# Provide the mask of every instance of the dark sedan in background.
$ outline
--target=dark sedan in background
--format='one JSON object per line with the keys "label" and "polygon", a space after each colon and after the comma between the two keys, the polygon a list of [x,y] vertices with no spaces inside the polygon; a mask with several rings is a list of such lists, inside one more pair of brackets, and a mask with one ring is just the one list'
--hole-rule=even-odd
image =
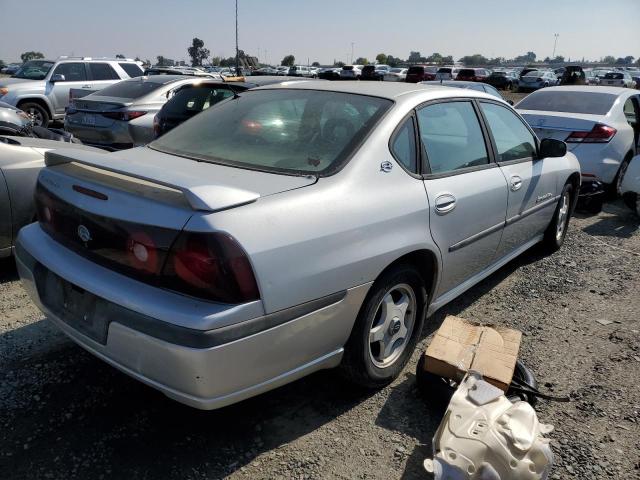
{"label": "dark sedan in background", "polygon": [[511,90],[516,90],[519,85],[519,78],[516,72],[512,71],[495,71],[490,74],[486,81],[490,85],[498,89]]}

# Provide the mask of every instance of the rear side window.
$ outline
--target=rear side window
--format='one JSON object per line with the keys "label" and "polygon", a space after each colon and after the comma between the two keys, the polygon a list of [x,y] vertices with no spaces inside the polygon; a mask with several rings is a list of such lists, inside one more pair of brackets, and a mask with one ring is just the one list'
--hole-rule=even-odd
{"label": "rear side window", "polygon": [[471,103],[466,102],[448,102],[429,105],[418,110],[418,122],[421,138],[426,151],[431,173],[435,174],[450,172],[466,168],[489,164],[489,160],[483,134],[475,111]]}
{"label": "rear side window", "polygon": [[417,155],[415,139],[415,130],[413,118],[411,117],[407,119],[396,133],[392,142],[392,152],[397,161],[403,165],[409,172],[417,173]]}
{"label": "rear side window", "polygon": [[497,149],[498,157],[498,161],[504,162],[521,159],[532,158],[535,156],[536,146],[534,138],[532,134],[515,114],[506,108],[495,104],[481,102],[481,108],[489,125]]}
{"label": "rear side window", "polygon": [[606,115],[612,107],[618,96],[614,94],[595,92],[580,92],[538,91],[528,96],[517,105],[517,110],[528,110],[562,112],[585,114]]}
{"label": "rear side window", "polygon": [[96,95],[105,96],[134,99],[139,98],[163,87],[162,83],[147,81],[145,81],[141,78],[139,79],[122,81],[114,84],[99,91]]}
{"label": "rear side window", "polygon": [[119,66],[130,76],[128,77],[134,78],[140,76],[142,76],[144,72],[143,72],[142,68],[138,65],[133,63],[119,63]]}
{"label": "rear side window", "polygon": [[93,80],[115,80],[119,79],[119,77],[113,68],[109,64],[105,63],[88,63],[89,67]]}
{"label": "rear side window", "polygon": [[424,72],[424,68],[422,67],[410,67],[407,73],[410,75],[423,74]]}
{"label": "rear side window", "polygon": [[63,63],[58,65],[52,75],[58,75],[56,74],[64,75],[66,81],[83,81],[87,80],[86,72],[84,63]]}
{"label": "rear side window", "polygon": [[459,71],[459,75],[462,76],[473,76],[475,75],[475,71],[472,69],[462,69]]}

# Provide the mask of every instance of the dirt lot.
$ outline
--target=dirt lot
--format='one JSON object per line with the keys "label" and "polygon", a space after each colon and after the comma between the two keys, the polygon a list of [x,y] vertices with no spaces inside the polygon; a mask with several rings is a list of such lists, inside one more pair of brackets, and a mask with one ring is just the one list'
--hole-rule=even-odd
{"label": "dirt lot", "polygon": [[[0,479],[190,479],[231,477],[235,479],[306,478],[416,479],[427,478],[420,465],[431,449],[431,437],[442,418],[417,393],[414,374],[418,350],[398,381],[380,392],[362,392],[344,383],[335,371],[321,372],[283,388],[220,411],[201,412],[177,404],[92,357],[53,328],[27,299],[11,261],[0,262]],[[599,216],[574,218],[563,250],[547,258],[533,250],[516,260],[440,311],[426,326],[419,351],[427,345],[429,337],[447,313],[516,327],[524,331],[522,357],[549,391],[572,396],[569,404],[542,401],[537,409],[542,420],[557,426],[552,435],[556,459],[552,479],[640,479],[640,295],[640,220],[618,202],[607,206]]]}

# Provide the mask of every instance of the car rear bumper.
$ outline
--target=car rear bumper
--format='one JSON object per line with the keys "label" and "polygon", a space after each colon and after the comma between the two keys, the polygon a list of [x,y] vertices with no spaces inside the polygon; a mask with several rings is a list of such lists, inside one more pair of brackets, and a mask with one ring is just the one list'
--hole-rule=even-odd
{"label": "car rear bumper", "polygon": [[[72,262],[52,260],[47,248],[53,241],[35,223],[20,231],[16,249],[16,264],[25,289],[48,318],[74,341],[91,353],[120,370],[182,403],[201,409],[219,408],[272,389],[318,370],[337,366],[341,361],[344,345],[370,284],[362,285],[313,302],[284,311],[289,317],[273,318],[282,312],[228,324],[223,327],[205,330],[170,324],[135,310],[125,301],[134,293],[123,283],[123,302],[114,302],[101,294],[97,285],[102,281],[98,269],[106,276],[115,274],[83,258],[61,246],[57,247],[61,256],[72,258]],[[58,295],[55,284],[81,292],[80,309],[67,305],[67,295]],[[93,283],[78,281],[73,272],[78,268],[92,269]],[[80,317],[69,314],[67,308],[80,311]],[[167,293],[158,289],[157,297]],[[50,299],[63,297],[57,302]],[[260,323],[262,328],[253,328]]]}
{"label": "car rear bumper", "polygon": [[146,125],[137,125],[135,121],[115,121],[109,126],[97,126],[86,125],[76,122],[71,119],[71,115],[67,115],[65,122],[65,129],[71,133],[85,144],[109,150],[118,150],[130,148],[137,146],[145,145],[153,139],[153,128]]}

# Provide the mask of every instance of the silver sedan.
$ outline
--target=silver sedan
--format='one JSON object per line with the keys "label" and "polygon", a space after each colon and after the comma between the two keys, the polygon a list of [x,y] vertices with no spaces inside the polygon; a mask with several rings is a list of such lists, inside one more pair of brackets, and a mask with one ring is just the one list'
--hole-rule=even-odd
{"label": "silver sedan", "polygon": [[123,81],[91,94],[75,100],[69,108],[65,117],[65,129],[86,144],[110,150],[118,150],[146,144],[154,139],[153,121],[155,115],[175,92],[184,85],[199,83],[207,79],[197,76],[175,75],[151,75]]}
{"label": "silver sedan", "polygon": [[426,317],[538,242],[551,252],[562,245],[580,184],[579,163],[560,140],[539,140],[523,120],[506,102],[484,93],[437,86],[379,82],[302,82],[251,89],[192,118],[145,147],[101,155],[74,151],[49,152],[36,191],[39,223],[22,228],[16,250],[18,269],[27,292],[57,326],[91,353],[170,397],[197,408],[212,409],[233,403],[322,369],[339,366],[350,379],[369,388],[385,386],[400,374],[417,342]]}

